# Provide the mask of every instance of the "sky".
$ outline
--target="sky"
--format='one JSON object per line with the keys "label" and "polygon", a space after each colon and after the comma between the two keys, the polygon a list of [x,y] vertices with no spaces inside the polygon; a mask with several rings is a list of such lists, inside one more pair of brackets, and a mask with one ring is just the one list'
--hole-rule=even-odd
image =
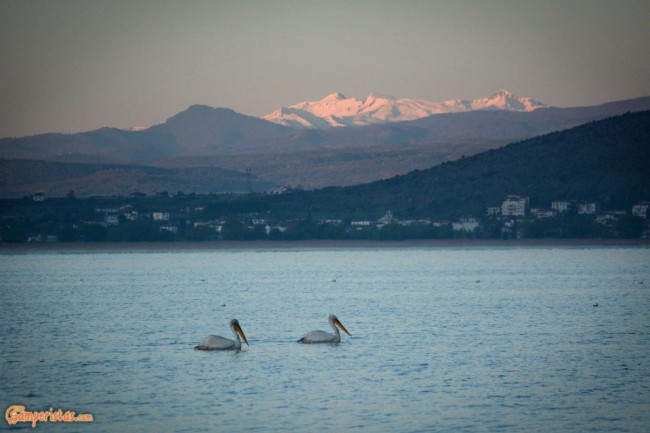
{"label": "sky", "polygon": [[650,95],[650,0],[301,0],[231,0],[0,0],[0,137],[33,135],[48,132],[74,133],[106,126],[124,128],[157,124],[195,104],[230,108],[245,115],[262,116],[281,106],[322,98],[338,90],[348,97],[363,98],[373,92],[400,98],[417,98],[437,102],[449,99],[476,99],[503,89],[558,107],[583,106]]}

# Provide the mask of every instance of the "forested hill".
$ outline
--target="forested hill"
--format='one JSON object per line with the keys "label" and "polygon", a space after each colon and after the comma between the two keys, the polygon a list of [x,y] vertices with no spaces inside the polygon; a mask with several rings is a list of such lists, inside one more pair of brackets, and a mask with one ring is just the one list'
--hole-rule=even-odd
{"label": "forested hill", "polygon": [[468,215],[483,216],[487,206],[498,206],[507,194],[529,195],[532,206],[549,207],[552,200],[592,200],[600,202],[605,209],[626,208],[641,200],[650,200],[650,110],[610,118],[508,145],[485,153],[385,180],[353,187],[324,189],[311,192],[300,192],[270,199],[269,207],[278,211],[291,213],[303,209],[317,214],[334,213],[345,215],[378,215],[389,209],[401,216],[419,216],[450,217]]}

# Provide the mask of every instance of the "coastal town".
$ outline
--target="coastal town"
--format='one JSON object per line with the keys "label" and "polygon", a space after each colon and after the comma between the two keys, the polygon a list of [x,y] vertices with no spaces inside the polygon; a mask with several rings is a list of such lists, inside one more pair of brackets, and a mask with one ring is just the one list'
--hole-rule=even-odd
{"label": "coastal town", "polygon": [[[144,202],[142,196],[113,198],[110,203],[92,207],[94,199],[53,199],[39,193],[23,200],[29,202],[23,212],[5,205],[1,218],[0,242],[104,242],[275,240],[296,240],[319,239],[350,240],[463,239],[537,239],[544,238],[645,239],[650,238],[649,202],[639,202],[628,209],[602,210],[600,203],[571,200],[559,200],[551,202],[549,208],[531,207],[529,196],[507,195],[498,206],[487,207],[483,215],[469,215],[452,219],[414,218],[388,210],[374,218],[358,218],[342,216],[315,217],[311,213],[299,218],[278,218],[257,212],[239,213],[220,213],[208,205],[191,206],[184,202],[174,207],[174,199],[165,193]],[[50,206],[58,201],[64,203],[67,210],[56,215],[59,204]]]}

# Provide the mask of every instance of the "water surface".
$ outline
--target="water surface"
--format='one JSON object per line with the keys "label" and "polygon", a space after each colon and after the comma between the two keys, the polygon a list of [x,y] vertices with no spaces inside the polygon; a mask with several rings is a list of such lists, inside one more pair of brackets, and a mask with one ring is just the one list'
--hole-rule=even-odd
{"label": "water surface", "polygon": [[[94,414],[93,424],[43,424],[36,427],[47,431],[136,432],[144,431],[397,432],[650,432],[650,262],[650,249],[643,247],[493,247],[447,248],[350,248],[283,250],[163,250],[7,252],[0,255],[0,398],[3,413],[9,405],[22,404],[29,410],[61,409]],[[193,347],[210,333],[231,337],[227,322],[237,317],[252,346],[239,353],[194,351]],[[296,340],[312,329],[328,330],[327,314],[335,313],[353,336],[343,335],[340,346],[296,344]]]}

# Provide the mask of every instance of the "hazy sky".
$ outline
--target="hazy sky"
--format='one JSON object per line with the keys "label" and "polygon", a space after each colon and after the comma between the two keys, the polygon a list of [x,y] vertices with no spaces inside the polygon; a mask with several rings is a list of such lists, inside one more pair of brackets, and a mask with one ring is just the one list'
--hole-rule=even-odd
{"label": "hazy sky", "polygon": [[317,100],[335,91],[360,99],[373,92],[395,96],[440,101],[453,98],[470,99],[487,96],[502,88],[557,106],[579,106],[650,95],[650,0],[511,0],[337,1],[99,0],[0,0],[0,137],[28,135],[45,132],[81,132],[104,126],[124,127],[158,124],[195,103],[228,108],[257,117],[304,100]]}

